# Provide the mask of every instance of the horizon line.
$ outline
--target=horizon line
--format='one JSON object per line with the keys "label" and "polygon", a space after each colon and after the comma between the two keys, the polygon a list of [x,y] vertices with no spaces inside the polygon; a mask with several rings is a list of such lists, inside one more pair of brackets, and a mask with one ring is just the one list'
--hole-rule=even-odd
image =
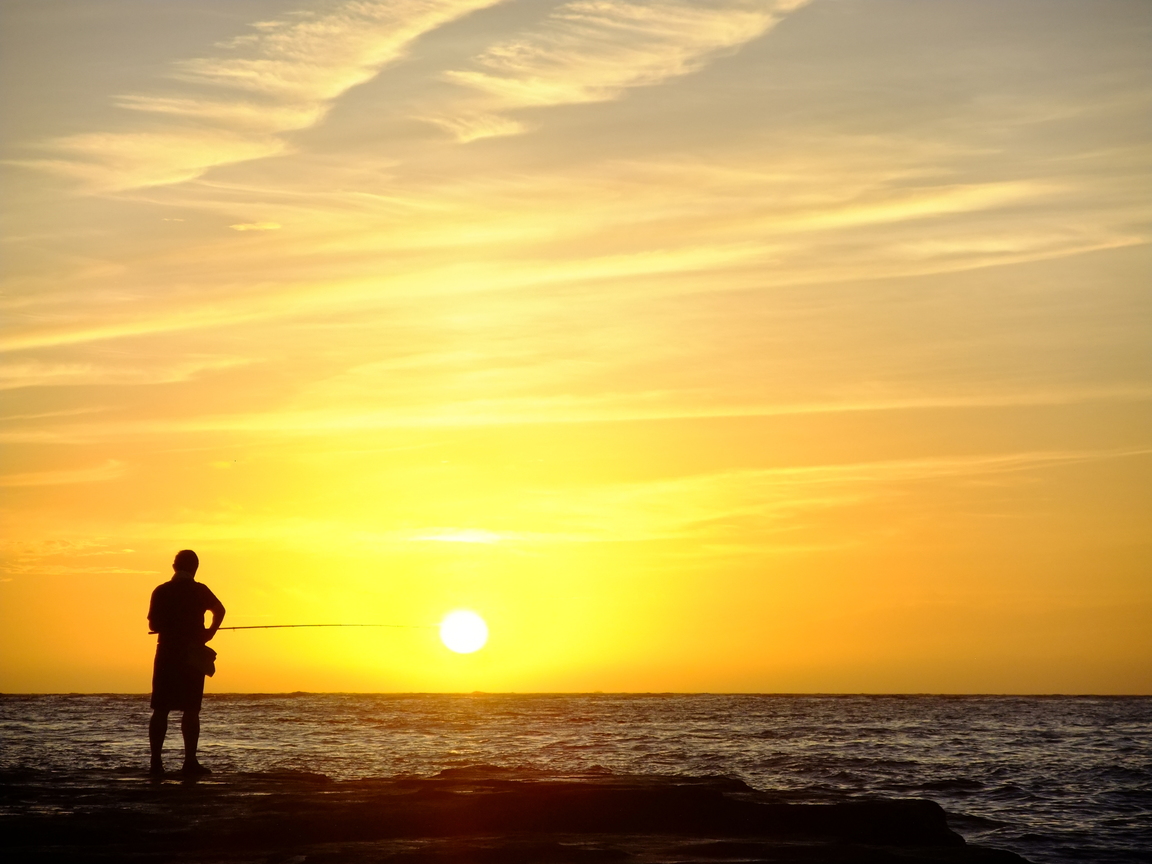
{"label": "horizon line", "polygon": [[[282,696],[519,696],[527,697],[580,696],[756,696],[779,697],[865,697],[888,698],[1152,698],[1152,693],[1128,693],[994,692],[965,692],[891,691],[885,692],[849,691],[591,691],[312,691],[244,691],[205,693],[204,699],[219,697]],[[0,697],[67,696],[71,697],[98,696],[149,697],[150,692],[80,691],[6,692],[0,691]]]}

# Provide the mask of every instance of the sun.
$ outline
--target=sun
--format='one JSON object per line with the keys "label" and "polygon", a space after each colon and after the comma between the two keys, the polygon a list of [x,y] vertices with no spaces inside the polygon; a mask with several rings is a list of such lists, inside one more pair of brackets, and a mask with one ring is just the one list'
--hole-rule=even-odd
{"label": "sun", "polygon": [[486,644],[488,637],[488,628],[484,620],[476,613],[465,610],[450,612],[440,624],[440,637],[445,646],[455,652],[464,654],[478,651]]}

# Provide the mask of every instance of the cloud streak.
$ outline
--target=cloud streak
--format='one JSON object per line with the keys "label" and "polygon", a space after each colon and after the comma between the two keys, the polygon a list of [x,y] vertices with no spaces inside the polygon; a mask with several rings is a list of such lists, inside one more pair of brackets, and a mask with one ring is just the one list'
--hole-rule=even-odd
{"label": "cloud streak", "polygon": [[272,231],[281,229],[282,227],[279,223],[273,222],[256,222],[252,223],[241,223],[228,226],[233,230],[241,232],[256,231]]}
{"label": "cloud streak", "polygon": [[920,410],[1061,406],[1098,403],[1146,403],[1152,400],[1152,388],[1105,388],[1089,390],[984,393],[965,396],[932,395],[881,400],[850,399],[822,402],[780,402],[775,404],[722,401],[712,406],[696,404],[679,393],[630,393],[593,397],[553,396],[399,404],[386,410],[361,410],[348,403],[314,410],[286,409],[266,412],[206,415],[175,420],[118,420],[45,423],[0,431],[0,442],[9,444],[36,443],[74,444],[177,435],[250,435],[257,439],[326,438],[384,430],[473,428],[546,424],[613,423],[635,421],[788,417],[792,416],[900,412]]}
{"label": "cloud streak", "polygon": [[203,374],[247,364],[252,361],[239,357],[192,358],[175,364],[153,364],[147,367],[122,365],[114,366],[83,362],[48,362],[33,360],[0,364],[0,391],[28,387],[133,385],[182,382],[191,380]]}
{"label": "cloud streak", "polygon": [[1006,475],[1036,472],[1066,465],[1147,457],[1152,450],[1138,448],[1067,451],[1033,451],[972,456],[953,456],[770,468],[698,475],[642,483],[608,484],[580,491],[565,490],[562,496],[547,491],[533,497],[530,510],[552,515],[561,528],[555,540],[589,542],[634,542],[683,539],[698,542],[734,542],[745,547],[775,546],[774,528],[794,529],[807,513],[861,505],[922,483],[985,480]]}
{"label": "cloud streak", "polygon": [[346,91],[373,78],[383,67],[403,57],[415,39],[439,26],[500,0],[391,0],[384,2],[349,0],[322,14],[303,14],[255,25],[256,32],[229,42],[232,56],[191,59],[177,64],[171,77],[192,87],[193,94],[128,94],[117,100],[120,107],[148,115],[157,127],[146,131],[95,133],[67,136],[50,141],[45,148],[55,155],[20,163],[79,179],[93,190],[107,191],[173,184],[197,178],[211,167],[277,155],[290,149],[283,135],[313,126],[323,118],[334,101]]}
{"label": "cloud streak", "polygon": [[519,108],[599,102],[617,99],[630,88],[650,86],[700,70],[711,60],[764,34],[785,14],[806,4],[809,0],[778,0],[769,3],[740,0],[712,3],[656,2],[607,2],[603,0],[576,0],[559,7],[537,30],[493,46],[476,59],[476,69],[447,71],[447,79],[484,94],[479,107],[448,116],[428,118],[451,131],[461,141],[515,133],[525,128],[517,121],[500,116],[502,112]]}
{"label": "cloud streak", "polygon": [[102,482],[118,478],[124,474],[126,469],[122,462],[115,460],[109,460],[101,465],[85,468],[20,473],[0,476],[0,487],[6,488],[57,485],[67,485],[81,483]]}

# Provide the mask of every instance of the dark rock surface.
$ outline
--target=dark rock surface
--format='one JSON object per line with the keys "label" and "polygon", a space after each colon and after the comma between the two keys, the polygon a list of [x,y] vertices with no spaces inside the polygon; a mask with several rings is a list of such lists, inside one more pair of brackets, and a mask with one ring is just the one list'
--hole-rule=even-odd
{"label": "dark rock surface", "polygon": [[7,862],[266,862],[273,864],[376,861],[418,864],[546,864],[550,862],[833,862],[837,864],[940,862],[996,864],[1025,861],[1012,853],[971,846],[946,826],[944,812],[936,803],[920,800],[855,800],[816,804],[790,803],[731,779],[597,774],[559,777],[527,776],[495,769],[448,770],[435,777],[334,782],[317,774],[213,775],[194,782],[172,777],[159,780],[109,772],[60,776],[38,772],[0,777],[0,856]]}

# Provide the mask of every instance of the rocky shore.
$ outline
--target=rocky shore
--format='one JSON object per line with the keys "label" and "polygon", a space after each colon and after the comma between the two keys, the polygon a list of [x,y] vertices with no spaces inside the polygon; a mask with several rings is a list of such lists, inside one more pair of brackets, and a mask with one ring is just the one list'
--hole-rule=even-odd
{"label": "rocky shore", "polygon": [[435,777],[337,781],[311,774],[216,774],[194,781],[173,776],[157,780],[127,773],[93,772],[62,775],[40,771],[0,775],[0,856],[7,862],[219,862],[223,864],[342,864],[346,862],[393,862],[399,864],[579,864],[595,862],[694,864],[725,862],[776,862],[1005,864],[1025,862],[1013,853],[969,845],[946,825],[944,810],[929,800],[846,800],[819,804],[790,802],[732,779],[590,774],[546,778],[484,767],[446,771]]}

